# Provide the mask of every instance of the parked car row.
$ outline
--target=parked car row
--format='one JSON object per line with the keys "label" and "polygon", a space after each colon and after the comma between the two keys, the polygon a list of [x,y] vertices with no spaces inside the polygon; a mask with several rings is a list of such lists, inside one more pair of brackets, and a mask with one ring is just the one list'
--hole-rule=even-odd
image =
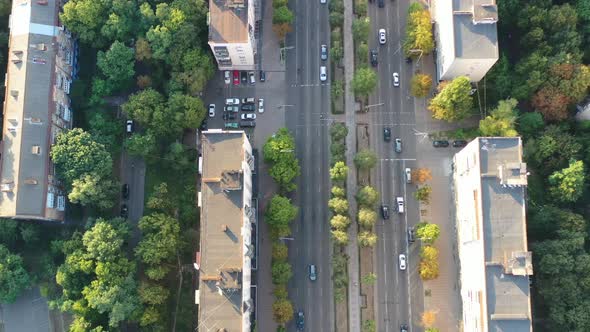
{"label": "parked car row", "polygon": [[[227,86],[233,81],[233,85],[237,85],[244,84],[249,84],[253,85],[256,83],[255,72],[253,71],[242,71],[234,70],[232,75],[229,70],[224,72],[224,81]],[[259,73],[259,78],[260,82],[266,82],[266,76],[264,71],[260,70]]]}
{"label": "parked car row", "polygon": [[[435,148],[442,147],[448,147],[449,145],[449,141],[447,140],[435,140],[434,142],[433,140],[433,145]],[[465,140],[454,140],[452,144],[452,146],[458,148],[466,146],[468,142]]]}

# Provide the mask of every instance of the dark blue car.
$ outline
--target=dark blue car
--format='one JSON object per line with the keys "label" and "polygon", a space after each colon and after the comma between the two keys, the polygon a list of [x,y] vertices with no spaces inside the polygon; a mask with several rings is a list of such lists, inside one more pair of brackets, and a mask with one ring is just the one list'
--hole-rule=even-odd
{"label": "dark blue car", "polygon": [[297,314],[296,320],[296,324],[297,330],[301,330],[300,331],[304,330],[304,313],[301,311],[300,310]]}

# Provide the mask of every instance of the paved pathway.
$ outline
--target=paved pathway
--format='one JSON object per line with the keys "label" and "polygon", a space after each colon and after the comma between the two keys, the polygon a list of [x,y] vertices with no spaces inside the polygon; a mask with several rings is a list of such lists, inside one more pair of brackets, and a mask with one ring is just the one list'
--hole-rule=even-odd
{"label": "paved pathway", "polygon": [[351,225],[349,229],[349,243],[346,249],[347,255],[349,256],[348,265],[349,282],[348,293],[349,330],[352,332],[360,332],[361,328],[360,315],[359,260],[359,250],[357,238],[358,228],[356,221],[356,214],[357,210],[355,196],[357,190],[356,181],[356,170],[353,161],[356,148],[356,121],[354,109],[355,100],[351,87],[351,83],[354,71],[354,47],[352,38],[353,0],[344,0],[344,29],[343,33],[344,39],[345,94],[345,116],[346,122],[349,132],[346,138],[346,162],[349,167],[347,182],[347,197],[349,204],[349,213],[351,217]]}

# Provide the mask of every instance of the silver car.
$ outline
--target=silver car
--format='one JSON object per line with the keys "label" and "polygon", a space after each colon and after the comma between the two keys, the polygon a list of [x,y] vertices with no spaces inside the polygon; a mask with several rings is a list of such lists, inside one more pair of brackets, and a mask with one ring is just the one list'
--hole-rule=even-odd
{"label": "silver car", "polygon": [[310,266],[309,264],[309,277],[311,281],[315,281],[317,278],[317,270],[315,265],[311,264]]}
{"label": "silver car", "polygon": [[384,29],[379,29],[378,34],[379,43],[382,45],[384,45],[386,42],[386,30]]}
{"label": "silver car", "polygon": [[399,257],[399,267],[402,271],[406,270],[406,258],[405,254],[400,254]]}
{"label": "silver car", "polygon": [[400,138],[396,138],[395,141],[395,152],[400,153],[402,152],[402,142]]}

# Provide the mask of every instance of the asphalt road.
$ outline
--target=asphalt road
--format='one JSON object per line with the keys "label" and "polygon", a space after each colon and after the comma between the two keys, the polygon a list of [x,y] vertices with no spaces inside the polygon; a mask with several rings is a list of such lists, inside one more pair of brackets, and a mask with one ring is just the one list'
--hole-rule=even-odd
{"label": "asphalt road", "polygon": [[121,196],[121,204],[127,205],[128,209],[128,215],[127,219],[132,227],[132,233],[130,243],[130,248],[134,248],[141,238],[141,235],[137,224],[139,220],[143,215],[145,190],[145,162],[140,158],[130,156],[123,150],[121,161],[121,168],[122,184],[129,184],[129,198],[124,200]]}
{"label": "asphalt road", "polygon": [[[379,76],[378,87],[370,99],[369,111],[371,115],[371,145],[378,155],[379,161],[374,173],[383,204],[389,206],[391,216],[389,220],[380,219],[376,225],[378,240],[376,247],[377,255],[377,292],[376,302],[378,331],[399,331],[400,324],[408,324],[411,332],[420,328],[412,318],[421,315],[412,311],[412,299],[422,295],[410,291],[412,284],[418,281],[417,263],[419,259],[417,245],[407,243],[407,228],[417,223],[419,219],[418,205],[413,196],[415,185],[405,183],[404,168],[416,168],[416,147],[415,120],[413,98],[409,95],[410,81],[414,64],[406,64],[401,45],[405,33],[406,15],[409,1],[405,0],[390,1],[385,0],[385,8],[378,8],[377,1],[369,4],[369,15],[371,19],[371,35],[369,48],[378,50],[379,63],[376,69]],[[395,197],[404,197],[405,212],[401,214],[396,212]],[[377,35],[380,28],[386,29],[387,41],[385,45],[379,45]],[[398,254],[405,254],[407,258],[407,268],[404,272],[399,269]],[[391,127],[392,137],[391,142],[384,142],[382,130]],[[397,137],[402,139],[402,153],[394,152],[394,142]],[[401,85],[394,88],[392,73],[399,73]]]}
{"label": "asphalt road", "polygon": [[[330,191],[329,182],[329,158],[328,135],[330,108],[330,62],[320,60],[320,48],[321,44],[330,45],[329,38],[328,6],[317,0],[293,2],[295,17],[294,32],[288,37],[286,47],[295,47],[286,51],[287,87],[287,104],[285,117],[287,125],[295,135],[297,155],[300,161],[301,169],[297,192],[294,199],[300,210],[298,217],[294,223],[292,240],[286,240],[290,251],[289,255],[294,271],[294,276],[289,285],[289,291],[296,311],[303,310],[305,317],[305,331],[334,331],[334,310],[331,274],[331,245],[327,206]],[[311,264],[317,265],[318,277],[316,281],[310,281],[307,268]],[[321,65],[328,67],[328,82],[321,82],[319,76]],[[295,331],[295,322],[288,324],[288,330]]]}

